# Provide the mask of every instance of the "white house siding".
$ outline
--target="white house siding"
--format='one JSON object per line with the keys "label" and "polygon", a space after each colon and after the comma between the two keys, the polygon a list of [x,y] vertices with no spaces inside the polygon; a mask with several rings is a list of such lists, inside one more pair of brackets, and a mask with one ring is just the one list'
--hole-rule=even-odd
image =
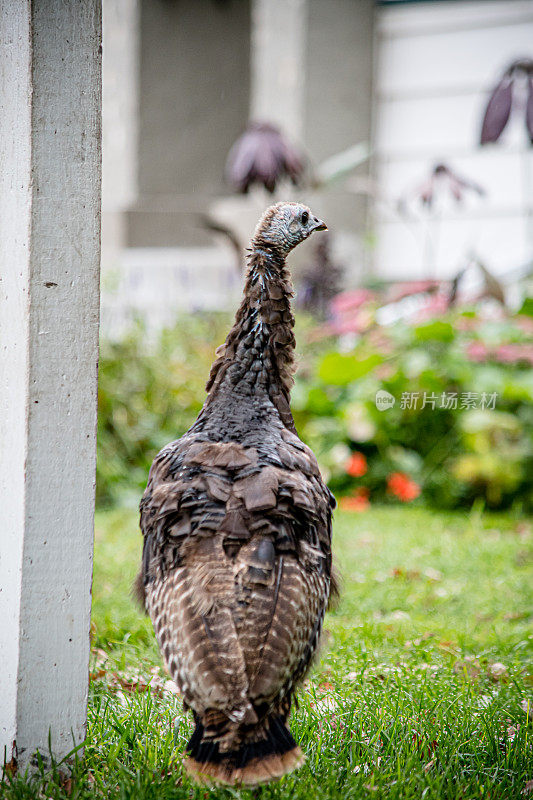
{"label": "white house siding", "polygon": [[[533,57],[533,0],[486,0],[482,2],[426,2],[378,8],[375,86],[374,153],[374,172],[381,199],[375,215],[376,239],[375,274],[392,280],[431,277],[449,278],[463,265],[468,253],[475,252],[495,274],[502,275],[523,265],[532,255],[526,216],[533,199],[533,176],[532,157],[525,128],[523,111],[513,116],[499,143],[481,148],[478,144],[481,123],[488,95],[509,63],[520,57]],[[401,197],[410,194],[422,183],[436,162],[446,162],[452,169],[484,186],[486,198],[471,197],[459,205],[448,201],[440,210],[441,220],[432,229],[436,244],[432,265],[424,255],[426,224],[421,213],[408,225],[400,218],[393,205]]]}
{"label": "white house siding", "polygon": [[211,311],[237,307],[242,285],[242,277],[235,253],[226,245],[220,247],[162,248],[126,248],[122,251],[120,268],[104,277],[102,289],[101,318],[102,330],[106,336],[117,337],[127,330],[133,320],[140,317],[144,319],[149,328],[154,330],[174,323],[178,312]]}

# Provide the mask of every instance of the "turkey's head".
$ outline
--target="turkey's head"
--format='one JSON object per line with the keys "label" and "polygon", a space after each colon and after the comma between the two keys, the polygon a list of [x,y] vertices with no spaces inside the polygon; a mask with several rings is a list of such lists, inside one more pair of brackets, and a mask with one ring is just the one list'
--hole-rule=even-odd
{"label": "turkey's head", "polygon": [[303,204],[294,202],[280,202],[268,208],[257,225],[253,239],[253,245],[257,247],[268,247],[276,251],[284,257],[295,247],[310,236],[314,231],[327,230],[326,224],[312,213],[310,209]]}

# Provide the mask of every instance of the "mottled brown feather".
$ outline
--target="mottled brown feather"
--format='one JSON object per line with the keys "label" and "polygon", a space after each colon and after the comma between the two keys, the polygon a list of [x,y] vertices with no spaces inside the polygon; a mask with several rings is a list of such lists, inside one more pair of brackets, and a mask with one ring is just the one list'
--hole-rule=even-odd
{"label": "mottled brown feather", "polygon": [[294,690],[308,669],[317,648],[325,610],[332,592],[331,519],[334,500],[321,478],[315,455],[297,436],[289,404],[294,366],[293,319],[290,308],[292,288],[283,253],[275,248],[267,232],[279,213],[279,205],[268,210],[253,239],[243,300],[224,345],[218,348],[207,386],[208,396],[195,424],[181,439],[166,446],[155,458],[141,503],[141,526],[144,539],[142,577],[135,589],[150,615],[166,667],[182,693],[186,705],[194,710],[197,727],[189,745],[188,770],[200,781],[252,785],[277,777],[301,764],[303,757],[286,727]]}

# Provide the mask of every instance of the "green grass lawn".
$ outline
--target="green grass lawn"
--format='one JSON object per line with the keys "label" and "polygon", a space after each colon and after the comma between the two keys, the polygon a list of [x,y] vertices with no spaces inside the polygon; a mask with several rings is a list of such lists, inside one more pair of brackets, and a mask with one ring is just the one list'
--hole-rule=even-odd
{"label": "green grass lawn", "polygon": [[162,670],[150,623],[136,608],[129,594],[141,552],[136,513],[116,511],[97,514],[93,614],[93,649],[88,734],[84,760],[77,763],[71,780],[61,776],[59,768],[28,783],[21,780],[0,784],[6,798],[40,797],[171,798],[390,798],[438,800],[446,798],[526,799],[533,775],[533,680],[531,675],[532,535],[530,524],[506,515],[440,514],[417,508],[383,507],[358,515],[338,512],[335,525],[335,551],[343,582],[340,606],[328,616],[321,658],[299,695],[299,708],[292,717],[291,728],[307,754],[306,766],[290,777],[255,791],[196,788],[183,773],[181,753],[192,727]]}

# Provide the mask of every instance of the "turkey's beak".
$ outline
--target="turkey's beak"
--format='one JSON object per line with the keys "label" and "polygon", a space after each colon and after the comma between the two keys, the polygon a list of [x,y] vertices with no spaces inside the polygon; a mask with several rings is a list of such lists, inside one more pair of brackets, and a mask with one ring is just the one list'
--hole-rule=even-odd
{"label": "turkey's beak", "polygon": [[312,230],[314,231],[327,230],[327,225],[321,220],[314,216],[313,221]]}

